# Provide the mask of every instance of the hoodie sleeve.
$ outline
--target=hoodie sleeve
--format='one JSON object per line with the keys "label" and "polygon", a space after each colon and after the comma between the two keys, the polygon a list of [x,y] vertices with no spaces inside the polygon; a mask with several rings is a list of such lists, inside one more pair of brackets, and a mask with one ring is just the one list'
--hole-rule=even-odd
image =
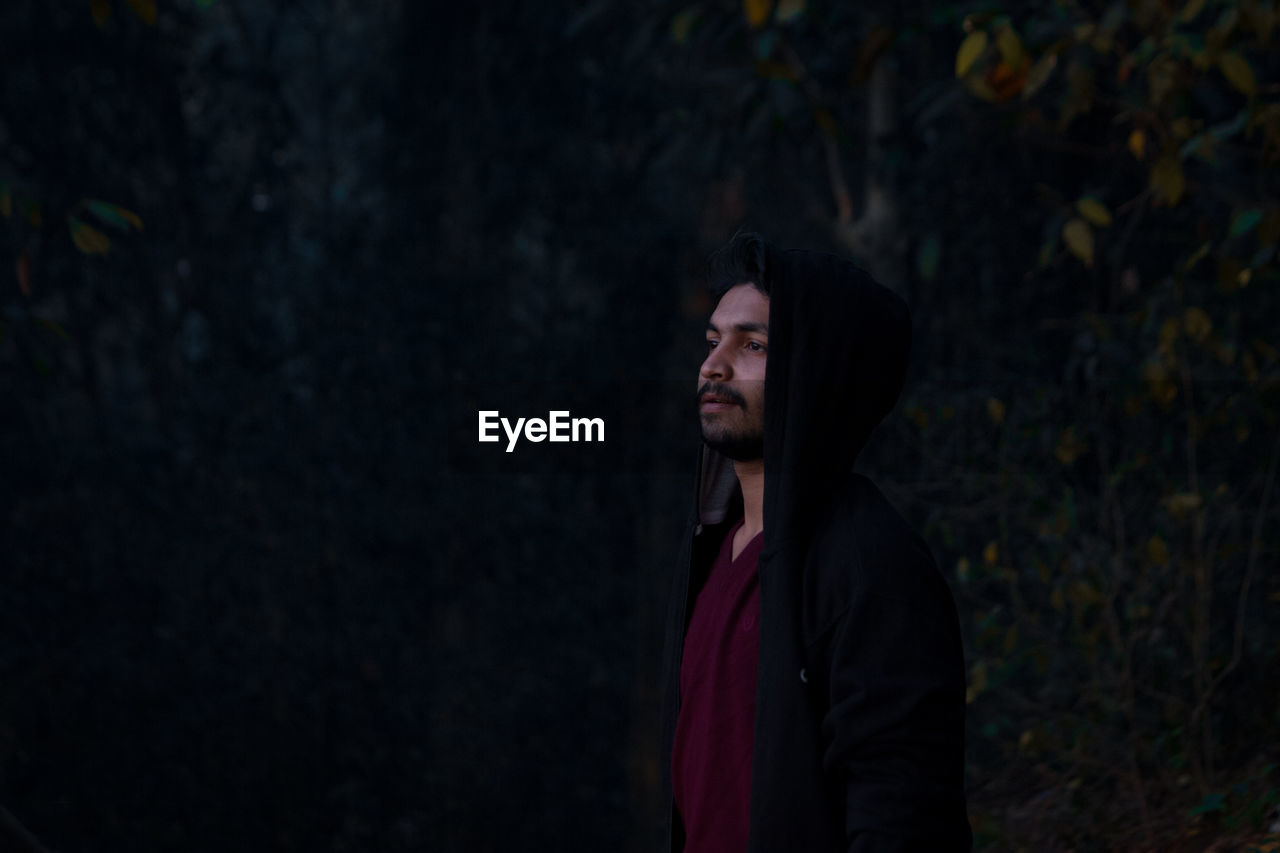
{"label": "hoodie sleeve", "polygon": [[845,779],[844,804],[846,842],[849,853],[906,853],[910,851],[970,851],[972,842],[963,791],[965,680],[962,645],[952,596],[922,542],[913,542],[876,556],[878,565],[854,567],[864,582],[857,583],[847,609],[835,627],[829,649],[829,709],[822,724],[827,749],[823,760],[829,774]]}

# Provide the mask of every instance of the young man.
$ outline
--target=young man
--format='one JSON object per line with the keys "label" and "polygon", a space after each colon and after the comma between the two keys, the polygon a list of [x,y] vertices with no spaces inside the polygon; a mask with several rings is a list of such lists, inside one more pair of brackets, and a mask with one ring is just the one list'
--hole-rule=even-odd
{"label": "young man", "polygon": [[717,302],[707,327],[707,352],[697,383],[703,441],[694,515],[677,570],[667,629],[662,763],[671,805],[670,850],[691,853],[968,851],[972,846],[963,790],[965,671],[954,601],[927,548],[869,480],[851,470],[872,429],[891,411],[902,388],[910,345],[910,321],[906,303],[848,262],[828,254],[778,250],[750,234],[737,237],[719,256],[711,287]]}

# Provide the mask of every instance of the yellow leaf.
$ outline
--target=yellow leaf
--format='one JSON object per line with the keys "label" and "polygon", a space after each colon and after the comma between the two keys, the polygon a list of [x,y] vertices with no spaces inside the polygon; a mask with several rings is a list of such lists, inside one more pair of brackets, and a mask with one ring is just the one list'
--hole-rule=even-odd
{"label": "yellow leaf", "polygon": [[1059,612],[1063,612],[1065,605],[1063,587],[1055,587],[1051,595],[1051,604],[1054,609]]}
{"label": "yellow leaf", "polygon": [[1139,160],[1143,159],[1145,155],[1146,136],[1143,130],[1139,129],[1135,129],[1131,133],[1128,139],[1128,148],[1135,158]]}
{"label": "yellow leaf", "polygon": [[987,411],[989,416],[993,423],[998,424],[1002,423],[1006,413],[1006,405],[1000,400],[991,396],[987,402]]}
{"label": "yellow leaf", "polygon": [[1031,68],[1027,75],[1022,91],[1023,100],[1027,100],[1047,82],[1058,62],[1058,55],[1054,53],[1047,53],[1038,60]]}
{"label": "yellow leaf", "polygon": [[1174,136],[1179,140],[1185,140],[1190,138],[1196,131],[1197,125],[1189,118],[1185,116],[1181,116],[1170,121],[1170,128]]}
{"label": "yellow leaf", "polygon": [[1153,166],[1150,173],[1150,186],[1155,191],[1158,201],[1168,206],[1175,206],[1181,199],[1185,191],[1185,179],[1180,162],[1175,151],[1167,151]]}
{"label": "yellow leaf", "polygon": [[1263,248],[1280,242],[1280,209],[1274,207],[1264,218],[1258,227],[1257,233],[1258,245]]}
{"label": "yellow leaf", "polygon": [[683,44],[687,41],[692,30],[693,25],[697,18],[698,11],[697,7],[689,7],[676,14],[670,21],[670,34],[672,41],[678,44]]}
{"label": "yellow leaf", "polygon": [[1189,0],[1180,13],[1179,18],[1182,23],[1191,23],[1200,13],[1206,4],[1206,0]]}
{"label": "yellow leaf", "polygon": [[23,249],[16,260],[16,273],[19,283],[20,288],[24,296],[30,297],[31,293],[30,279],[31,265],[31,258],[29,252],[25,249]]}
{"label": "yellow leaf", "polygon": [[1020,736],[1018,745],[1020,751],[1025,751],[1032,745],[1033,739],[1033,733],[1029,730],[1024,730]]}
{"label": "yellow leaf", "polygon": [[772,0],[744,0],[743,5],[745,15],[751,28],[757,29],[763,26],[767,20],[772,8]]}
{"label": "yellow leaf", "polygon": [[839,134],[839,126],[831,112],[825,108],[817,108],[814,114],[816,122],[825,134],[833,138],[838,138]]}
{"label": "yellow leaf", "polygon": [[787,23],[804,13],[805,9],[805,0],[779,0],[775,14],[775,19],[780,23]]}
{"label": "yellow leaf", "polygon": [[1010,68],[1018,68],[1022,63],[1026,55],[1020,38],[1012,27],[1006,25],[999,30],[996,37],[996,43],[1002,59]]}
{"label": "yellow leaf", "polygon": [[1241,366],[1242,372],[1246,379],[1251,384],[1256,384],[1259,378],[1260,374],[1256,359],[1252,352],[1246,352],[1243,357]]}
{"label": "yellow leaf", "polygon": [[1251,98],[1256,94],[1257,88],[1256,78],[1249,64],[1239,53],[1232,51],[1226,51],[1218,55],[1218,65],[1221,72],[1234,87]]}
{"label": "yellow leaf", "polygon": [[126,0],[138,16],[146,23],[153,26],[156,20],[157,12],[156,0]]}
{"label": "yellow leaf", "polygon": [[1085,580],[1078,580],[1073,582],[1068,593],[1071,602],[1079,607],[1099,604],[1101,600],[1101,596],[1097,590]]}
{"label": "yellow leaf", "polygon": [[1229,5],[1222,13],[1217,21],[1205,34],[1207,48],[1215,51],[1221,48],[1228,40],[1240,19],[1239,10],[1233,5]]}
{"label": "yellow leaf", "polygon": [[997,93],[982,75],[973,74],[962,77],[962,83],[971,93],[985,101],[992,102],[999,100],[999,97]]}
{"label": "yellow leaf", "polygon": [[106,254],[110,248],[110,240],[105,234],[77,219],[69,218],[69,224],[74,244],[82,252],[86,254]]}
{"label": "yellow leaf", "polygon": [[91,14],[96,24],[100,27],[104,25],[112,10],[107,0],[90,0],[90,8]]}
{"label": "yellow leaf", "polygon": [[979,660],[973,666],[971,671],[970,684],[966,692],[966,702],[971,703],[985,690],[987,683],[987,679],[986,664],[985,660]]}
{"label": "yellow leaf", "polygon": [[1148,541],[1146,547],[1146,555],[1148,562],[1153,565],[1160,566],[1167,565],[1169,561],[1169,553],[1167,545],[1163,539],[1157,535],[1152,535]]}
{"label": "yellow leaf", "polygon": [[960,46],[956,58],[956,77],[964,77],[987,47],[988,41],[987,33],[983,30],[976,30],[967,36]]}
{"label": "yellow leaf", "polygon": [[1063,225],[1062,236],[1064,241],[1071,252],[1083,262],[1086,267],[1092,267],[1094,252],[1094,238],[1092,230],[1084,220],[1077,218],[1073,218]]}
{"label": "yellow leaf", "polygon": [[1076,208],[1080,215],[1094,225],[1101,227],[1109,226],[1113,220],[1107,208],[1099,201],[1091,196],[1085,196],[1077,201]]}
{"label": "yellow leaf", "polygon": [[1263,6],[1259,4],[1253,7],[1253,25],[1258,38],[1262,45],[1267,46],[1273,29],[1280,18],[1274,5]]}
{"label": "yellow leaf", "polygon": [[1199,509],[1202,503],[1202,498],[1198,493],[1190,492],[1179,492],[1168,496],[1161,501],[1164,506],[1175,518],[1180,518],[1188,513]]}
{"label": "yellow leaf", "polygon": [[995,541],[991,541],[984,547],[983,558],[984,562],[989,566],[994,566],[998,559],[998,546]]}
{"label": "yellow leaf", "polygon": [[1149,98],[1152,105],[1159,105],[1173,90],[1177,81],[1179,66],[1175,59],[1167,56],[1157,58],[1151,62],[1147,69]]}
{"label": "yellow leaf", "polygon": [[1197,343],[1202,343],[1212,331],[1212,320],[1205,311],[1198,307],[1191,307],[1186,310],[1184,314],[1183,326],[1188,336]]}
{"label": "yellow leaf", "polygon": [[143,231],[143,222],[137,214],[127,209],[117,206],[116,210],[118,214],[131,224],[137,231]]}
{"label": "yellow leaf", "polygon": [[1145,363],[1143,370],[1143,377],[1147,384],[1150,397],[1161,405],[1166,406],[1176,398],[1177,392],[1177,387],[1165,368],[1161,360],[1157,358],[1153,358]]}
{"label": "yellow leaf", "polygon": [[792,69],[784,63],[774,60],[757,60],[754,64],[757,75],[764,79],[775,80],[784,80],[792,82],[796,81],[796,76]]}
{"label": "yellow leaf", "polygon": [[1076,435],[1074,427],[1067,427],[1061,432],[1055,448],[1055,455],[1061,464],[1069,466],[1084,452],[1085,446]]}

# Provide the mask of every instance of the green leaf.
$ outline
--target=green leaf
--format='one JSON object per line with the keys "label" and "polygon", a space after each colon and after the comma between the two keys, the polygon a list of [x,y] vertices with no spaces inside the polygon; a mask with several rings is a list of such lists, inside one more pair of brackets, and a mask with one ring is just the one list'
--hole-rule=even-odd
{"label": "green leaf", "polygon": [[1057,239],[1051,237],[1042,244],[1038,256],[1038,264],[1039,268],[1044,268],[1049,266],[1052,261],[1057,248]]}
{"label": "green leaf", "polygon": [[698,17],[699,9],[694,5],[678,13],[671,19],[670,28],[670,35],[673,42],[677,44],[683,44],[687,42]]}
{"label": "green leaf", "polygon": [[929,234],[920,246],[917,252],[917,270],[922,279],[926,281],[932,281],[937,273],[940,256],[940,240],[936,234]]}
{"label": "green leaf", "polygon": [[1224,795],[1219,793],[1206,795],[1199,805],[1190,810],[1189,816],[1195,816],[1214,811],[1220,811],[1225,808],[1224,801]]}
{"label": "green leaf", "polygon": [[1252,208],[1238,212],[1235,216],[1229,229],[1229,237],[1234,238],[1241,236],[1256,227],[1261,221],[1263,217],[1263,210],[1256,208]]}
{"label": "green leaf", "polygon": [[40,326],[63,340],[69,340],[69,334],[61,325],[54,321],[43,318],[35,318],[36,325]]}
{"label": "green leaf", "polygon": [[1260,269],[1268,266],[1275,256],[1277,247],[1274,244],[1262,246],[1249,261],[1249,267],[1253,269]]}
{"label": "green leaf", "polygon": [[775,20],[780,23],[788,23],[802,15],[805,11],[806,4],[804,0],[779,0],[775,13]]}
{"label": "green leaf", "polygon": [[142,230],[142,222],[136,214],[120,206],[97,200],[86,200],[86,207],[103,222],[118,229],[127,231],[131,226],[138,230]]}
{"label": "green leaf", "polygon": [[771,56],[779,40],[780,34],[776,29],[771,29],[761,34],[756,41],[756,59],[762,61],[768,60]]}
{"label": "green leaf", "polygon": [[957,53],[955,69],[957,78],[964,77],[969,71],[975,62],[987,47],[988,39],[987,33],[983,30],[976,30],[970,33],[962,43]]}

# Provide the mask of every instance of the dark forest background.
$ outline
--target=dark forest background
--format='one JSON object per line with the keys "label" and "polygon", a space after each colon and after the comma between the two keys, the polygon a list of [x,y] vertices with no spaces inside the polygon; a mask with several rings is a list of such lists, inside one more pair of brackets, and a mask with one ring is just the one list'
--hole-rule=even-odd
{"label": "dark forest background", "polygon": [[[968,791],[979,850],[1280,850],[1280,534],[1275,477],[1280,440],[1280,203],[1280,7],[1261,0],[834,3],[828,0],[419,4],[402,0],[8,0],[0,13],[0,828],[0,847],[72,851],[656,850],[664,807],[657,796],[657,673],[666,582],[688,505],[697,437],[691,394],[708,304],[701,281],[706,257],[742,227],[782,243],[850,254],[912,303],[917,345],[905,399],[859,462],[927,538],[958,600],[970,671]],[[607,422],[605,445],[479,445],[477,409],[518,417],[564,408]]]}

